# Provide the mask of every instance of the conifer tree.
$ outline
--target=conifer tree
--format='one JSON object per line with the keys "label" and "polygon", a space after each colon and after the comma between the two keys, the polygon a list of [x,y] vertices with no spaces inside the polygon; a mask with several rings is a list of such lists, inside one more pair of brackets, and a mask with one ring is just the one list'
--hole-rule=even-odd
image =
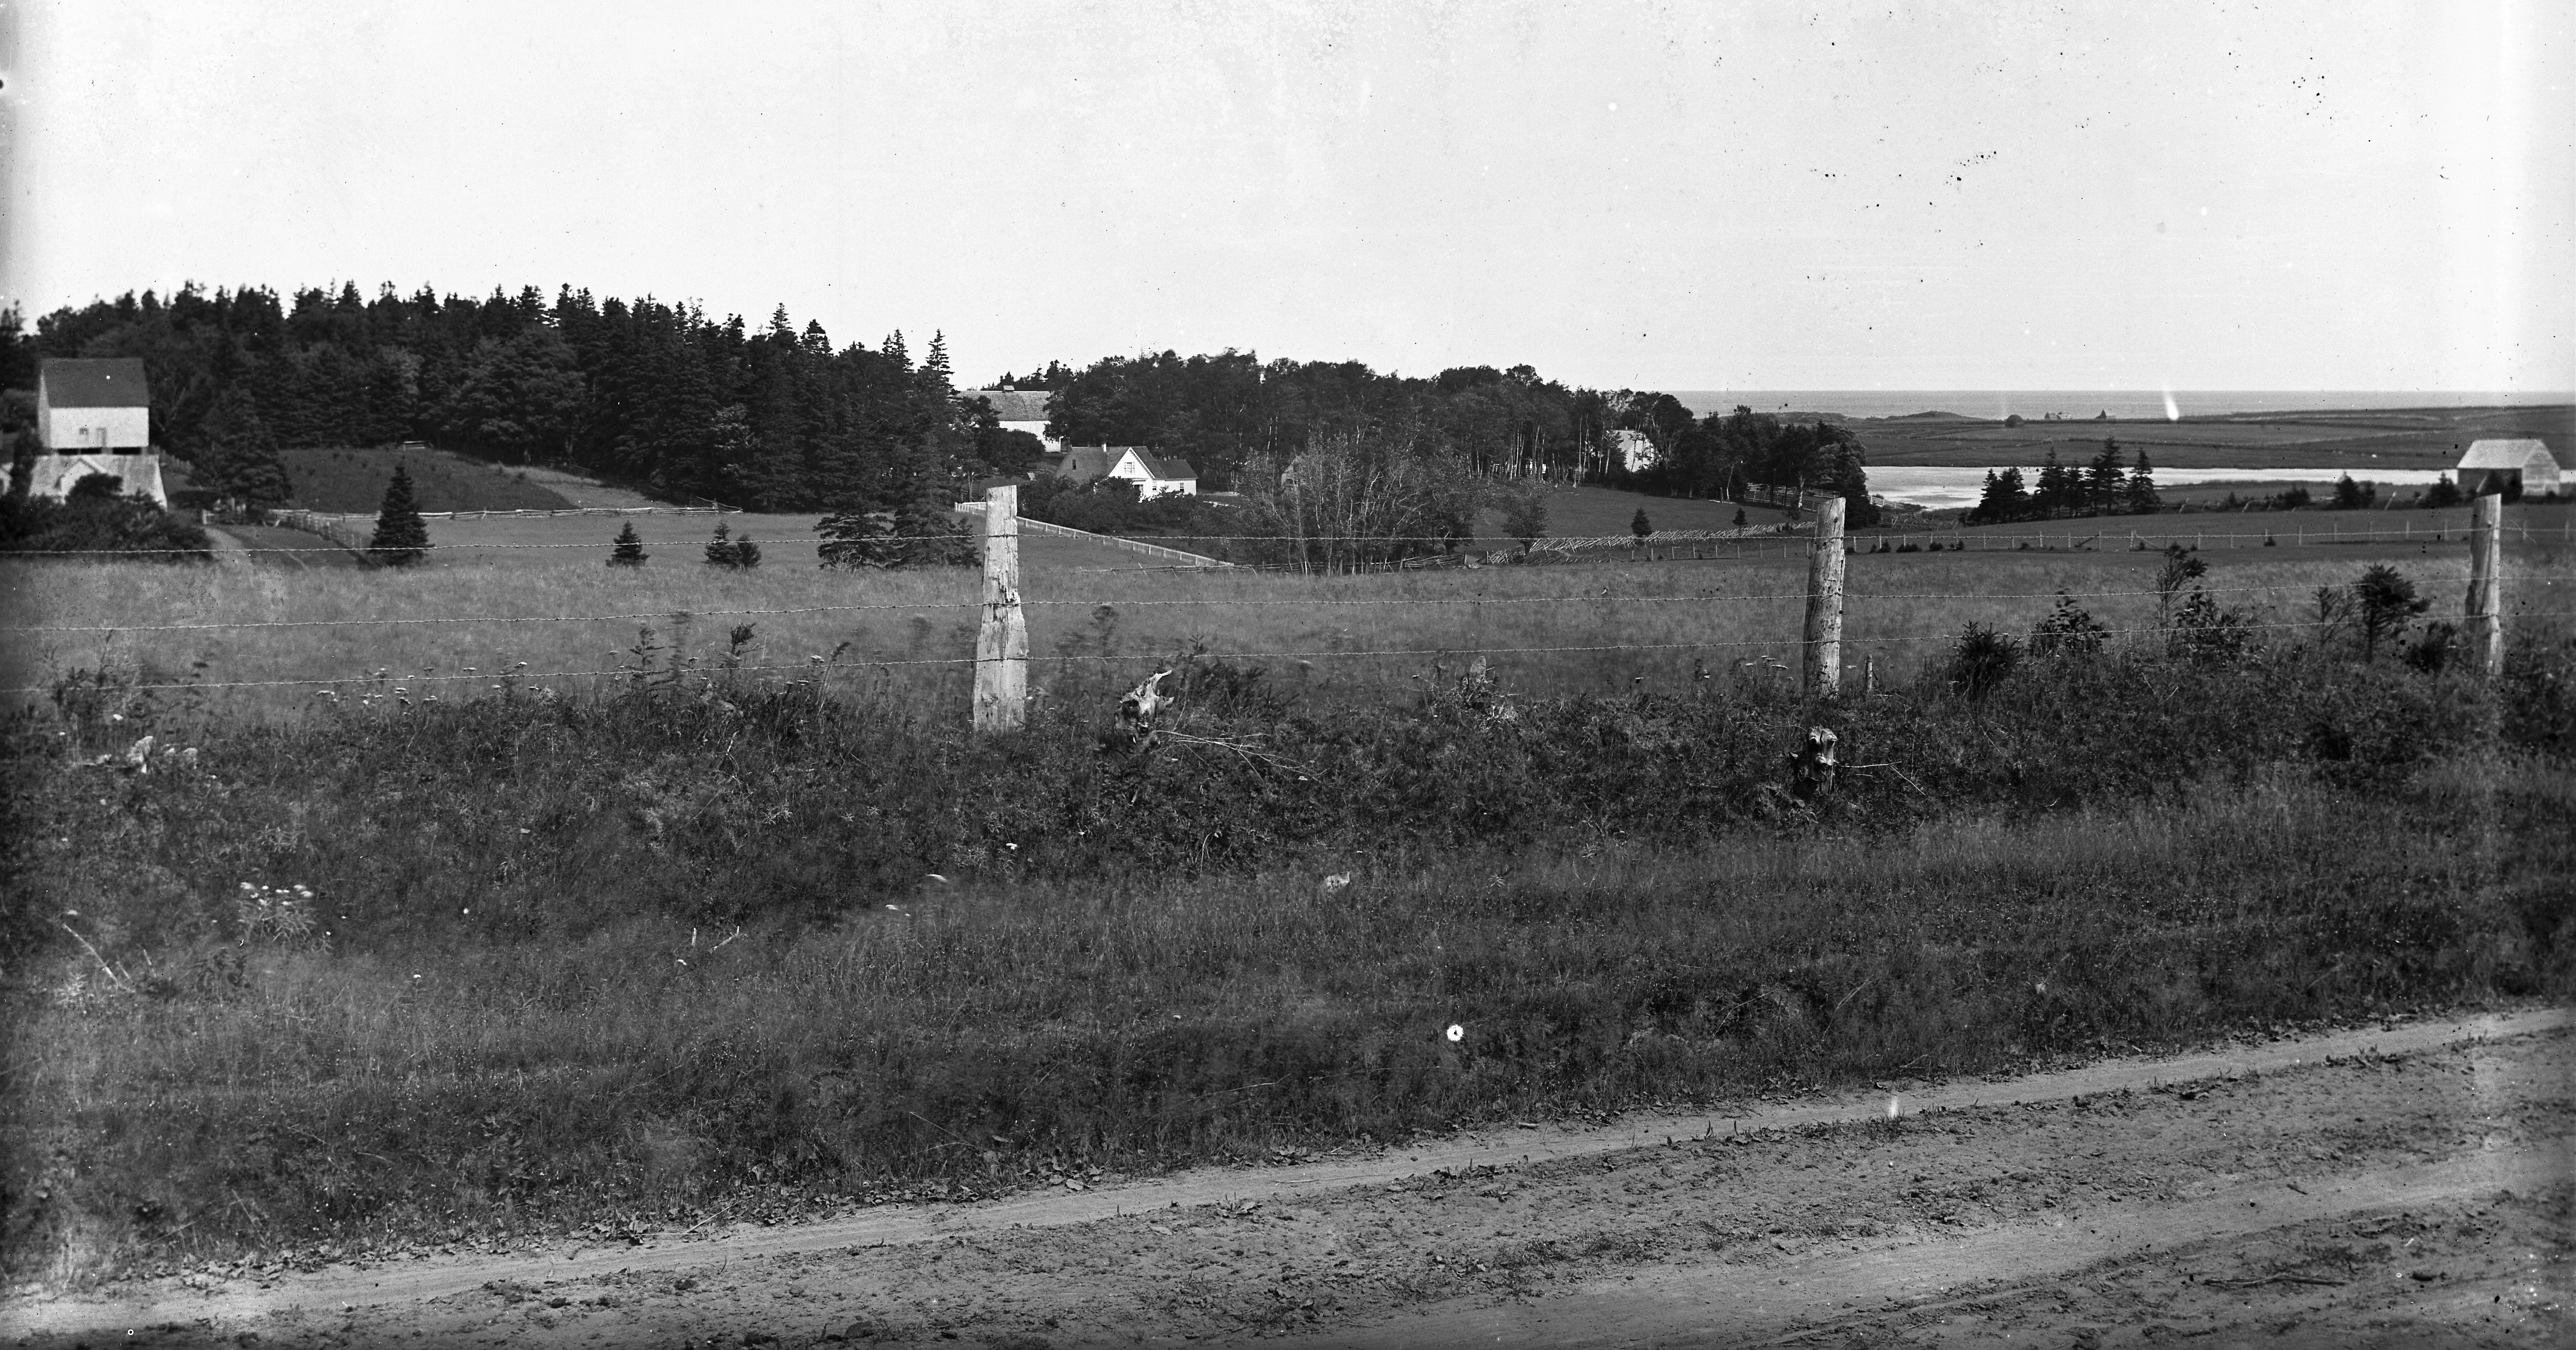
{"label": "conifer tree", "polygon": [[639,536],[630,521],[622,524],[621,530],[615,540],[612,555],[607,561],[610,566],[639,566],[647,561],[648,555]]}
{"label": "conifer tree", "polygon": [[1647,513],[1641,506],[1636,512],[1630,524],[1631,531],[1640,540],[1647,538],[1654,532]]}
{"label": "conifer tree", "polygon": [[738,545],[730,539],[729,526],[720,521],[715,528],[713,539],[705,546],[706,561],[710,564],[727,567],[739,566]]}
{"label": "conifer tree", "polygon": [[1734,514],[1732,523],[1736,527],[1744,527],[1747,523],[1747,517],[1743,508],[1739,507]]}
{"label": "conifer tree", "polygon": [[2134,513],[2147,514],[2161,510],[2161,500],[2152,476],[2153,470],[2148,453],[2140,449],[2134,467],[2130,470],[2126,489],[2128,509]]}
{"label": "conifer tree", "polygon": [[399,566],[418,561],[430,546],[426,525],[417,508],[412,485],[405,466],[398,463],[393,478],[384,495],[367,555],[378,564]]}

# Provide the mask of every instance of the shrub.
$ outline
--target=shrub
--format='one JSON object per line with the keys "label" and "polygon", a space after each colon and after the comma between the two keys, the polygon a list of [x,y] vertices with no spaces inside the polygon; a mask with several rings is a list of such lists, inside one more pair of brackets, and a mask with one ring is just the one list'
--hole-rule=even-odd
{"label": "shrub", "polygon": [[2242,663],[2251,652],[2255,635],[2248,618],[2238,611],[2221,607],[2202,589],[2194,586],[2168,624],[2168,654],[2198,665],[2227,666]]}
{"label": "shrub", "polygon": [[2403,662],[2412,669],[2427,674],[2437,674],[2447,668],[2457,650],[2460,629],[2450,621],[2435,620],[2427,623],[2415,641],[2407,646],[2401,654]]}
{"label": "shrub", "polygon": [[719,521],[712,539],[705,549],[706,560],[709,564],[737,569],[757,568],[761,560],[761,552],[757,544],[747,537],[732,539],[727,524]]}
{"label": "shrub", "polygon": [[2007,678],[2019,663],[2023,650],[2015,640],[1981,624],[1970,622],[1965,627],[1948,660],[1944,678],[1950,687],[1970,700],[1982,700]]}
{"label": "shrub", "polygon": [[2061,590],[2050,614],[2034,625],[2027,644],[2028,653],[2036,658],[2088,658],[2099,654],[2104,646],[2108,630]]}
{"label": "shrub", "polygon": [[173,517],[147,497],[79,492],[85,481],[68,500],[11,495],[0,498],[0,551],[37,553],[134,551],[146,561],[193,561],[211,558],[211,543],[203,529]]}
{"label": "shrub", "polygon": [[2351,589],[2366,661],[2374,658],[2379,642],[2401,630],[2412,617],[2429,609],[2430,601],[2417,595],[2413,583],[2390,565],[2376,563],[2367,568]]}
{"label": "shrub", "polygon": [[2208,563],[2195,553],[2177,544],[2168,544],[2164,551],[2155,582],[2160,613],[2169,610],[2173,600],[2185,585],[2205,575],[2208,570]]}

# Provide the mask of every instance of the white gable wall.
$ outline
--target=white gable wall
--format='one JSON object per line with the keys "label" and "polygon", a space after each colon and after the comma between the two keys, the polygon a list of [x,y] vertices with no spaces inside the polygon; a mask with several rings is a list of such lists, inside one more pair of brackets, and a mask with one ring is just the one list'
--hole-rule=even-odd
{"label": "white gable wall", "polygon": [[90,407],[52,408],[40,398],[37,428],[40,443],[49,450],[63,455],[102,451],[140,451],[150,446],[148,408],[139,407]]}
{"label": "white gable wall", "polygon": [[1048,436],[1046,430],[1048,424],[1045,420],[1031,421],[1019,421],[1003,420],[998,423],[1002,430],[1025,432],[1038,438],[1045,445],[1048,455],[1061,455],[1065,448],[1063,441]]}
{"label": "white gable wall", "polygon": [[1144,464],[1135,450],[1131,448],[1121,455],[1117,463],[1107,471],[1107,476],[1128,480],[1137,483],[1140,496],[1146,498],[1175,493],[1187,495],[1196,495],[1196,480],[1164,479],[1156,478]]}

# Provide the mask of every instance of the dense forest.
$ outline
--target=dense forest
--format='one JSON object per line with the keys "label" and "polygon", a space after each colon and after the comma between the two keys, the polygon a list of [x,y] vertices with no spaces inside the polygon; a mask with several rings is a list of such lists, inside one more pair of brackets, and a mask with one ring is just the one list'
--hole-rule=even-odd
{"label": "dense forest", "polygon": [[[5,430],[27,426],[37,360],[46,356],[141,357],[151,375],[155,440],[216,487],[256,499],[276,492],[275,449],[424,442],[498,461],[571,464],[659,491],[770,511],[890,509],[1039,465],[1037,438],[1002,429],[985,401],[959,396],[940,335],[916,362],[900,331],[876,345],[835,345],[818,323],[796,326],[782,305],[762,329],[649,297],[627,301],[563,287],[550,302],[535,287],[484,297],[313,287],[285,297],[261,287],[210,291],[192,284],[165,298],[148,291],[43,315],[28,335],[13,312],[0,316],[0,388],[8,389]],[[1862,449],[1841,426],[1788,424],[1743,410],[1701,420],[1668,394],[1570,388],[1527,367],[1458,367],[1425,379],[1378,372],[1359,362],[1269,360],[1231,350],[1213,355],[1143,354],[998,379],[995,386],[1054,391],[1053,434],[1073,443],[1142,445],[1192,461],[1207,491],[1236,487],[1244,474],[1276,474],[1323,436],[1372,435],[1476,477],[1580,480],[1669,494],[1719,497],[1756,482],[1844,493],[1867,518]],[[1621,430],[1642,433],[1658,452],[1654,465],[1634,474],[1606,449]]]}

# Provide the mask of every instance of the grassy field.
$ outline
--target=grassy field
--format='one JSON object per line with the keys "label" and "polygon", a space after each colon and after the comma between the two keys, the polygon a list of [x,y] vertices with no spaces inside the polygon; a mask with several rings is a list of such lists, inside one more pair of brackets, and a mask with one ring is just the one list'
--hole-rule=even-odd
{"label": "grassy field", "polygon": [[[1182,685],[1183,727],[1250,750],[1175,746],[1143,760],[1098,750],[1101,709],[1049,703],[1021,739],[979,744],[880,694],[755,687],[356,709],[269,728],[172,702],[89,700],[7,724],[12,819],[0,1117],[9,1145],[0,1251],[13,1277],[68,1282],[203,1255],[361,1253],[605,1223],[619,1230],[788,1216],[866,1200],[971,1198],[1093,1169],[1119,1173],[1404,1137],[1451,1125],[1991,1069],[2286,1022],[2576,991],[2573,645],[2526,628],[2504,682],[2289,645],[2235,669],[2144,656],[2032,669],[1974,702],[1933,689],[1816,708],[1756,679],[1657,694],[1546,700],[1447,678],[1402,705],[1338,710],[1289,684],[1202,665]],[[1848,762],[1887,765],[1811,806],[1781,792],[1781,753],[1816,722],[1839,730]],[[86,765],[147,730],[195,753],[139,775]]]}
{"label": "grassy field", "polygon": [[[173,627],[11,635],[11,684],[61,689],[0,717],[10,818],[0,930],[0,1260],[13,1278],[70,1282],[196,1256],[366,1251],[605,1223],[624,1230],[790,1215],[858,1202],[995,1195],[1065,1170],[1125,1172],[1381,1141],[1456,1124],[1988,1069],[2299,1020],[2575,992],[2576,551],[2520,506],[2507,562],[2512,656],[2504,679],[2361,658],[2349,633],[2311,627],[2315,591],[2393,562],[2450,618],[2465,587],[2461,540],[2208,548],[2204,587],[2254,625],[2250,651],[2220,662],[2169,654],[2151,551],[1995,532],[1996,549],[1852,555],[1846,655],[1879,689],[1818,705],[1792,688],[1806,542],[1755,540],[1734,557],[1331,577],[1149,569],[1091,543],[1025,540],[1036,702],[1025,734],[979,741],[964,730],[977,575],[820,571],[802,517],[747,521],[772,562],[746,574],[699,563],[709,516],[640,516],[651,563],[603,567],[614,520],[576,516],[434,522],[435,561],[419,569],[0,563],[13,624]],[[2064,590],[2119,635],[2099,658],[2030,659],[1973,698],[1941,677],[1964,623],[2025,634]],[[1104,743],[1116,691],[1184,647],[1265,657],[1180,660],[1166,746],[1141,757]],[[1816,724],[1836,730],[1851,771],[1814,803],[1787,791],[1785,755]],[[148,773],[117,767],[145,734],[161,748]]]}
{"label": "grassy field", "polygon": [[[76,669],[129,668],[160,682],[342,681],[344,698],[378,671],[449,699],[485,691],[500,672],[601,672],[636,666],[639,628],[654,629],[657,663],[724,660],[737,624],[753,629],[738,656],[751,665],[801,667],[822,656],[836,681],[886,681],[922,691],[934,707],[961,707],[981,582],[973,571],[831,573],[813,566],[807,517],[725,517],[764,544],[769,562],[747,573],[703,565],[708,516],[634,517],[653,557],[640,569],[603,566],[615,523],[601,516],[434,521],[431,561],[412,569],[23,563],[0,564],[0,593],[20,626],[249,624],[270,626],[21,634],[0,656],[0,687],[27,688]],[[1699,664],[1794,663],[1806,582],[1803,539],[1748,541],[1723,558],[1477,569],[1321,579],[1227,571],[1136,570],[1137,556],[1081,541],[1025,538],[1024,581],[1037,686],[1088,673],[1125,680],[1192,642],[1222,652],[1295,654],[1263,658],[1323,691],[1370,699],[1406,689],[1437,653],[1495,652],[1493,666],[1533,693],[1683,686]],[[2153,630],[2157,557],[2111,531],[2139,517],[1886,536],[1884,541],[1970,543],[1968,552],[1858,553],[1849,559],[1846,657],[1900,683],[1972,621],[2013,633],[2028,629],[2062,589],[2113,630]],[[2349,583],[2370,563],[2397,565],[2443,615],[2457,616],[2465,591],[2467,549],[2449,519],[2415,512],[2427,534],[2414,542],[2306,543],[2275,516],[2280,548],[2195,534],[2213,568],[2202,584],[2258,624],[2309,622],[2316,587]],[[2519,614],[2575,609],[2576,545],[2562,538],[2569,507],[2513,507],[2508,523],[2534,534],[2509,546],[2508,605]],[[312,685],[212,692],[222,707],[276,714],[312,702]],[[2301,525],[2352,525],[2360,516],[2302,512]],[[573,546],[483,550],[476,543]]]}
{"label": "grassy field", "polygon": [[[1555,538],[1629,537],[1635,512],[1646,510],[1651,526],[1660,531],[1723,531],[1738,528],[1733,521],[1740,510],[1748,528],[1781,524],[1784,513],[1772,507],[1682,498],[1658,497],[1591,486],[1564,486],[1552,489],[1548,501],[1548,535]],[[1476,547],[1490,551],[1517,546],[1500,534],[1500,514],[1488,511],[1479,521],[1481,532]]]}
{"label": "grassy field", "polygon": [[398,465],[407,469],[413,482],[417,508],[426,512],[468,510],[557,509],[573,505],[561,493],[510,470],[435,450],[343,449],[290,450],[278,452],[293,487],[292,505],[313,511],[375,513]]}
{"label": "grassy field", "polygon": [[1975,418],[1883,418],[1852,421],[1874,465],[2038,466],[2052,450],[2065,462],[2083,462],[2097,452],[2107,436],[2133,452],[2144,448],[2163,469],[2230,467],[2348,468],[2360,477],[2372,469],[2450,469],[2473,439],[2539,437],[2558,449],[2576,443],[2576,406],[2495,409],[2444,409],[2314,413],[2280,416],[2241,415],[2126,421],[2030,422],[2011,428],[1996,420]]}

